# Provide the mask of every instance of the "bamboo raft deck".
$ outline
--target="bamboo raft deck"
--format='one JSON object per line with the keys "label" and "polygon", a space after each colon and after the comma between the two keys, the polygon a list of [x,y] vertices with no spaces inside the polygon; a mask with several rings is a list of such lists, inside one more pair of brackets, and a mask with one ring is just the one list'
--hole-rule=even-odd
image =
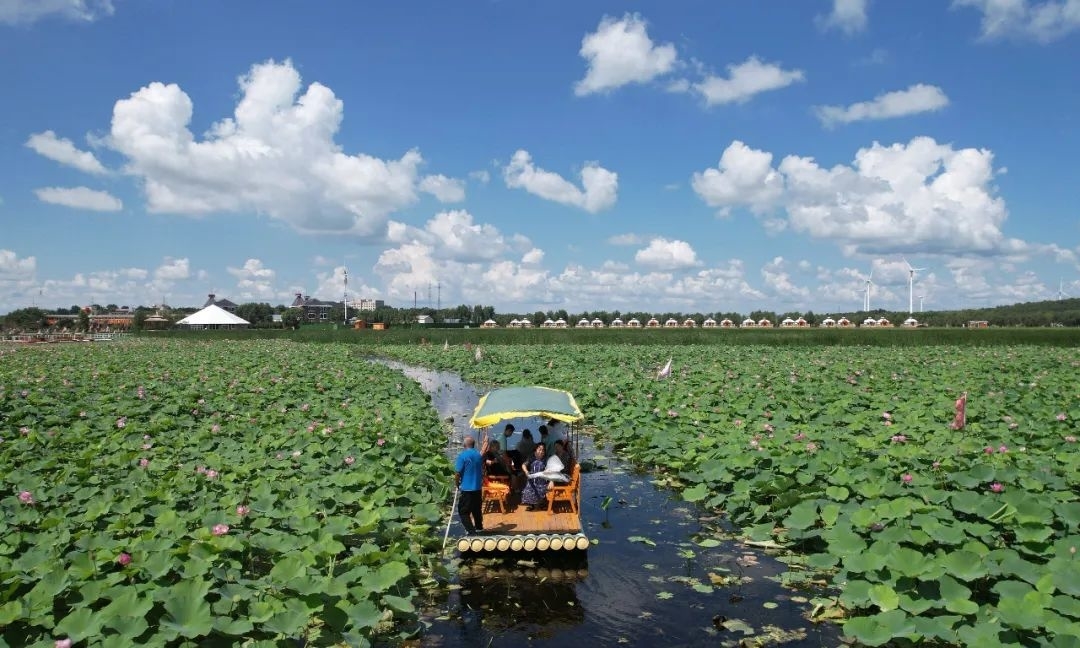
{"label": "bamboo raft deck", "polygon": [[591,542],[581,531],[580,515],[564,506],[556,506],[555,512],[549,513],[546,508],[530,512],[522,505],[508,507],[506,512],[501,512],[485,503],[484,524],[486,533],[458,538],[457,547],[460,552],[523,551],[585,551]]}

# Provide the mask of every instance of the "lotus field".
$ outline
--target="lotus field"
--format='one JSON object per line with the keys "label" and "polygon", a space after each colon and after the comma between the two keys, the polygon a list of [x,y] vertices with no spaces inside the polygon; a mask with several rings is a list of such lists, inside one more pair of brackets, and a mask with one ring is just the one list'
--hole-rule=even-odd
{"label": "lotus field", "polygon": [[412,599],[439,552],[452,471],[442,451],[441,424],[419,387],[399,374],[350,355],[350,347],[272,342],[136,342],[58,345],[0,349],[0,646],[234,645],[297,645],[298,638],[314,645],[361,645],[417,628]]}
{"label": "lotus field", "polygon": [[[784,548],[792,568],[783,578],[794,588],[825,580],[830,591],[813,600],[814,619],[837,619],[848,637],[864,645],[1080,646],[1080,425],[1080,351],[1029,347],[815,348],[591,345],[484,346],[480,352],[453,345],[381,348],[407,362],[456,370],[477,384],[548,384],[572,389],[595,432],[623,454],[681,490],[685,499],[722,512],[751,540]],[[967,392],[966,425],[954,429],[954,401]],[[656,374],[673,357],[671,376],[661,380]]]}

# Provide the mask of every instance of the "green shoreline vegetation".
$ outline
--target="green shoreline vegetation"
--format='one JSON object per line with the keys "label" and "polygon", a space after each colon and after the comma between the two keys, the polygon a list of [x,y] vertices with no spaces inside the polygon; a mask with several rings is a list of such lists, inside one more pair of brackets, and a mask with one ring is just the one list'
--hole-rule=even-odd
{"label": "green shoreline vegetation", "polygon": [[[376,355],[457,373],[475,385],[548,384],[572,389],[597,438],[710,512],[722,512],[750,542],[781,548],[791,568],[782,579],[797,590],[824,579],[836,593],[812,599],[813,620],[837,619],[850,638],[864,645],[1080,646],[1080,396],[1076,384],[1080,355],[1072,329],[820,331],[540,331],[407,329],[372,331],[302,329],[294,332],[246,331],[143,333],[122,342],[0,346],[0,464],[12,467],[0,477],[0,645],[49,645],[54,638],[156,645],[188,639],[251,637],[258,647],[301,635],[316,644],[394,640],[418,630],[414,599],[440,565],[436,531],[449,500],[449,467],[442,453],[431,453],[431,434],[443,426],[418,385],[364,359]],[[968,394],[967,425],[954,430],[954,400]],[[658,381],[657,370],[671,358],[671,376]]]}

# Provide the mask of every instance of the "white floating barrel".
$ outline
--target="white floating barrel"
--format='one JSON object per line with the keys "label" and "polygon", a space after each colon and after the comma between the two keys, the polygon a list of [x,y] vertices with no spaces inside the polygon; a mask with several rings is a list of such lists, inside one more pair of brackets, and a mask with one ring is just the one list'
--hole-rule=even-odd
{"label": "white floating barrel", "polygon": [[471,540],[470,549],[475,552],[483,551],[484,547],[484,541],[479,538],[475,538]]}
{"label": "white floating barrel", "polygon": [[500,551],[505,551],[510,548],[511,542],[509,538],[504,536],[497,539],[496,545],[496,549]]}
{"label": "white floating barrel", "polygon": [[467,552],[470,548],[470,542],[468,538],[462,538],[458,540],[457,545],[458,551],[463,552]]}
{"label": "white floating barrel", "polygon": [[483,541],[482,546],[485,551],[493,551],[496,549],[497,543],[496,539],[492,538],[488,538]]}
{"label": "white floating barrel", "polygon": [[550,548],[553,550],[561,550],[563,547],[563,538],[560,536],[553,536],[550,541]]}
{"label": "white floating barrel", "polygon": [[523,549],[526,551],[532,551],[537,548],[537,538],[533,535],[527,535],[523,542]]}
{"label": "white floating barrel", "polygon": [[582,535],[578,535],[576,540],[575,545],[578,550],[585,550],[589,548],[590,542],[586,536]]}
{"label": "white floating barrel", "polygon": [[513,537],[510,541],[510,550],[515,551],[522,551],[524,544],[524,540],[519,537]]}
{"label": "white floating barrel", "polygon": [[550,547],[550,539],[546,536],[542,536],[536,540],[536,548],[541,551],[547,551]]}

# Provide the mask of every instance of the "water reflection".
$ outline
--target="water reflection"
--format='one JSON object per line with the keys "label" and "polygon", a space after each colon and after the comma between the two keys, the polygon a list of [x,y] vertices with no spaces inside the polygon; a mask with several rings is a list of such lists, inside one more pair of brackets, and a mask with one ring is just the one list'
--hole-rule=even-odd
{"label": "water reflection", "polygon": [[[422,615],[427,630],[418,645],[462,648],[533,645],[705,646],[780,645],[791,648],[839,644],[835,626],[816,626],[803,620],[807,600],[774,581],[786,567],[758,551],[728,541],[714,547],[700,547],[698,540],[716,535],[704,511],[687,503],[669,489],[653,485],[652,477],[603,454],[586,435],[582,440],[581,460],[594,464],[597,469],[582,474],[581,530],[596,543],[585,556],[550,552],[478,558],[467,556],[448,560],[449,587],[433,593]],[[425,387],[439,413],[455,427],[448,452],[455,454],[480,394],[455,374],[429,371],[388,362]]]}

